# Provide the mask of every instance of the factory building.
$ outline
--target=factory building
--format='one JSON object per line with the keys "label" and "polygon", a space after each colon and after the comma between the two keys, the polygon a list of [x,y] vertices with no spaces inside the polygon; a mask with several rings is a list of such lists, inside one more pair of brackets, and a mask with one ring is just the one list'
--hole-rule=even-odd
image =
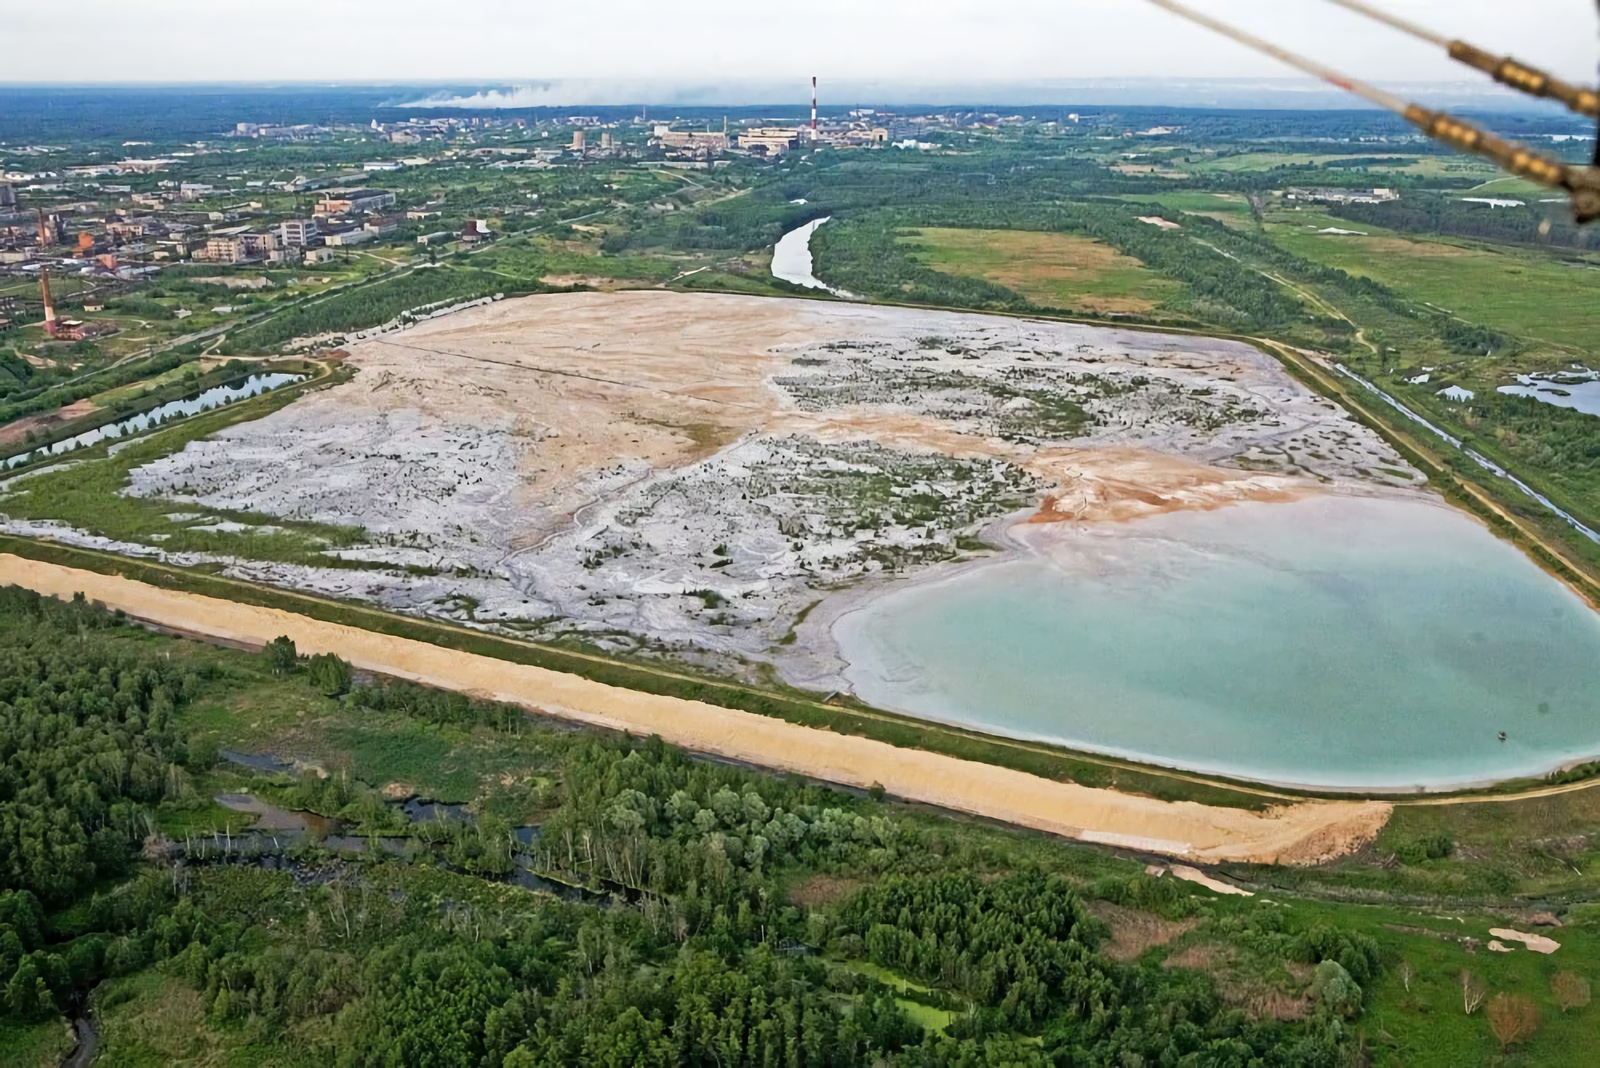
{"label": "factory building", "polygon": [[396,199],[392,192],[373,189],[358,189],[331,193],[317,204],[316,211],[318,215],[331,215],[354,214],[377,211],[394,204]]}
{"label": "factory building", "polygon": [[810,133],[797,128],[767,127],[747,130],[739,134],[739,147],[748,151],[759,149],[770,155],[781,154],[801,147],[803,133]]}
{"label": "factory building", "polygon": [[319,228],[316,219],[294,219],[284,221],[279,228],[279,239],[284,246],[301,248],[310,247],[319,241]]}
{"label": "factory building", "polygon": [[720,133],[708,131],[674,131],[665,125],[656,125],[653,132],[653,137],[663,148],[680,151],[703,152],[723,152],[729,148],[729,138],[726,130]]}

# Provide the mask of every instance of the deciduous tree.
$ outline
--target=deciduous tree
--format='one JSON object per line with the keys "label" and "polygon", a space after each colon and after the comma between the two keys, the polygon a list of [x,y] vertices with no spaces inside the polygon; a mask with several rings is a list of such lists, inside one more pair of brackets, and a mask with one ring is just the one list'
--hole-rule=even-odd
{"label": "deciduous tree", "polygon": [[1532,1036],[1538,1025],[1538,1016],[1536,1007],[1525,996],[1500,993],[1490,1000],[1486,1010],[1486,1017],[1492,1031],[1504,1050]]}
{"label": "deciduous tree", "polygon": [[1572,972],[1562,971],[1553,976],[1551,980],[1551,988],[1554,999],[1564,1013],[1587,1006],[1590,1002],[1591,993],[1588,981]]}

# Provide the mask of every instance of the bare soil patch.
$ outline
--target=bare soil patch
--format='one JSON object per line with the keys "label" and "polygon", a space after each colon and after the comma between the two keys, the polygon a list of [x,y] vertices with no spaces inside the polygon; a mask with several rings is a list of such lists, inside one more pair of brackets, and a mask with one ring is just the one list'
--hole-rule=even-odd
{"label": "bare soil patch", "polygon": [[[1216,943],[1202,942],[1184,947],[1163,961],[1163,968],[1182,968],[1205,972],[1215,980],[1218,994],[1227,1005],[1242,1009],[1250,1018],[1257,1020],[1270,1018],[1288,1022],[1302,1019],[1310,1013],[1311,1000],[1305,992],[1289,993],[1257,977],[1240,974],[1237,951],[1232,947]],[[1292,962],[1284,962],[1293,984],[1304,985],[1309,975]]]}
{"label": "bare soil patch", "polygon": [[1014,290],[1043,304],[1111,313],[1143,313],[1157,307],[1153,296],[1169,286],[1147,270],[1143,263],[1093,239],[1075,235],[1027,231],[922,228],[920,237],[937,249],[937,269],[981,277]]}
{"label": "bare soil patch", "polygon": [[1103,901],[1089,902],[1088,908],[1092,915],[1108,924],[1112,930],[1112,939],[1099,948],[1115,961],[1127,962],[1137,959],[1147,950],[1153,947],[1166,945],[1196,927],[1199,922],[1193,918],[1174,922],[1146,912],[1127,908]]}
{"label": "bare soil patch", "polygon": [[10,444],[23,439],[29,431],[39,434],[47,432],[72,421],[100,410],[91,400],[83,399],[53,411],[21,418],[0,428],[0,444]]}
{"label": "bare soil patch", "polygon": [[865,884],[864,880],[841,877],[818,873],[807,877],[789,887],[787,897],[791,904],[801,907],[814,907],[830,905],[847,897]]}

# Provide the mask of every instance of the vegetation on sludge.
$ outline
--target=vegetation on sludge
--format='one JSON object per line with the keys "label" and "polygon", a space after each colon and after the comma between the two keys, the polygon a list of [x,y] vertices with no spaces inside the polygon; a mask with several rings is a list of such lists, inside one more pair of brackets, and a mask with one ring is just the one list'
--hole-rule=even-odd
{"label": "vegetation on sludge", "polygon": [[[170,1063],[206,1059],[282,1065],[317,1056],[342,1064],[1218,1064],[1346,1065],[1353,1056],[1409,1065],[1432,1026],[1400,992],[1443,1014],[1460,960],[1432,962],[1417,951],[1444,943],[1384,926],[1392,918],[1306,902],[1225,899],[1088,849],[929,816],[764,773],[693,761],[662,743],[554,728],[501,707],[403,684],[361,681],[343,698],[330,698],[307,660],[223,651],[146,633],[89,604],[52,602],[12,588],[0,598],[6,835],[0,842],[0,992],[12,1031],[45,1036],[60,1013],[92,1012],[104,1063]],[[392,767],[372,766],[370,782],[351,777],[347,753],[398,729],[427,732],[442,744],[442,761],[478,767],[465,817],[408,824],[377,790]],[[1570,1063],[1585,1015],[1523,976],[1560,970],[1528,954],[1471,965],[1486,985],[1537,1004],[1546,1022],[1522,1047],[1542,1063]],[[207,801],[227,790],[326,813],[348,828],[343,838],[245,846],[240,817]],[[323,768],[294,775],[213,764],[220,742],[305,754]],[[1482,1014],[1451,1030],[1443,1055],[1476,1057],[1494,1041]],[[563,900],[506,881],[518,870],[539,873]],[[1559,934],[1578,953],[1593,935],[1575,926]],[[56,848],[28,829],[48,820]]]}
{"label": "vegetation on sludge", "polygon": [[[304,390],[325,380],[315,378],[235,403],[174,420],[136,438],[113,440],[67,452],[35,473],[23,471],[0,485],[0,511],[11,517],[58,521],[118,541],[153,541],[172,551],[235,553],[257,559],[316,563],[326,566],[358,568],[368,565],[323,554],[322,549],[356,543],[361,530],[228,510],[180,511],[171,500],[127,494],[132,469],[181,449],[189,442],[249,419],[260,418],[291,403]],[[335,369],[333,382],[349,372]],[[173,387],[183,394],[191,390],[181,385]]]}

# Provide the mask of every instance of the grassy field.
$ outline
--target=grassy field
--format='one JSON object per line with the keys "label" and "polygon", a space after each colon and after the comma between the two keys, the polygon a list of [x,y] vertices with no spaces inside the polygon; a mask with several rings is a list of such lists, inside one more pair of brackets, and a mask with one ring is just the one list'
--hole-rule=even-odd
{"label": "grassy field", "polygon": [[39,1024],[29,1025],[11,1021],[0,1022],[0,1068],[53,1068],[61,1063],[74,1047],[76,1042],[69,1024],[62,1020],[51,1020]]}
{"label": "grassy field", "polygon": [[1503,175],[1491,178],[1479,185],[1462,193],[1461,196],[1482,196],[1512,199],[1524,199],[1536,202],[1556,195],[1547,187],[1516,177]]}
{"label": "grassy field", "polygon": [[[1472,322],[1529,338],[1594,352],[1600,337],[1600,303],[1593,298],[1600,285],[1600,273],[1558,262],[1538,252],[1459,241],[1413,239],[1317,213],[1278,210],[1267,216],[1268,233],[1285,249],[1303,257],[1373,279],[1418,302],[1427,302]],[[1364,231],[1366,236],[1323,234],[1317,231],[1330,228]]]}
{"label": "grassy field", "polygon": [[1182,290],[1179,284],[1160,278],[1136,259],[1130,258],[1093,239],[1072,235],[1046,232],[924,228],[902,239],[916,248],[916,258],[926,266],[951,274],[982,278],[1005,286],[1042,305],[1069,311],[1118,312],[1149,312]]}

